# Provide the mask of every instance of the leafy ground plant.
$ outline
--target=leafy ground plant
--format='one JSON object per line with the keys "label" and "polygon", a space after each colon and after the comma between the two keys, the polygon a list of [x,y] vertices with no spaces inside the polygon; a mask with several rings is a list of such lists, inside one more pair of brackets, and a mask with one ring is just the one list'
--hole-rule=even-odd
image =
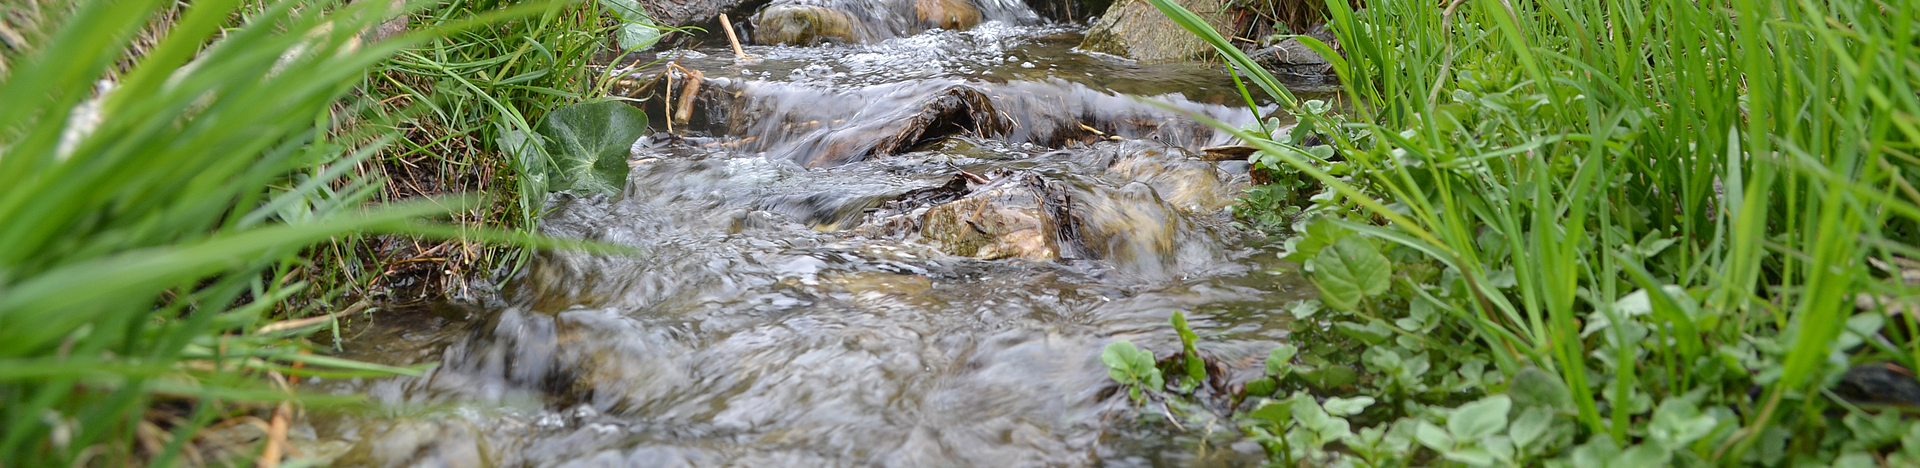
{"label": "leafy ground plant", "polygon": [[1115,381],[1126,387],[1130,398],[1137,404],[1145,404],[1147,396],[1162,389],[1165,384],[1164,378],[1150,350],[1143,350],[1126,341],[1117,341],[1106,346],[1101,357],[1104,364],[1108,366],[1110,375]]}
{"label": "leafy ground plant", "polygon": [[[1345,55],[1309,37],[1299,40],[1321,52],[1339,73],[1352,108],[1336,119],[1299,101],[1220,36],[1171,1],[1151,0],[1170,17],[1208,42],[1328,146],[1309,149],[1301,139],[1238,130],[1261,164],[1279,164],[1317,182],[1320,191],[1292,219],[1287,253],[1322,290],[1321,302],[1292,308],[1300,350],[1293,365],[1360,370],[1354,388],[1319,385],[1298,369],[1276,380],[1273,394],[1247,395],[1245,426],[1265,440],[1276,461],[1355,466],[1457,465],[1462,466],[1909,466],[1920,427],[1897,414],[1920,403],[1905,397],[1920,350],[1910,309],[1920,249],[1920,190],[1915,189],[1920,116],[1920,6],[1913,2],[1804,2],[1788,0],[1678,0],[1385,2],[1358,12],[1342,1],[1328,2],[1329,25]],[[1317,400],[1372,398],[1345,433],[1298,403],[1305,394]]]}

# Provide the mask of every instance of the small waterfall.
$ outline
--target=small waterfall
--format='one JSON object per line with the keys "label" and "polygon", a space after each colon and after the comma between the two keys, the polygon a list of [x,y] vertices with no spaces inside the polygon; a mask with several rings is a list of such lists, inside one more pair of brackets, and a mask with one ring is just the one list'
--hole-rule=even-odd
{"label": "small waterfall", "polygon": [[767,5],[752,17],[753,42],[763,44],[810,45],[823,42],[867,43],[908,36],[932,29],[965,30],[991,20],[1011,25],[1028,25],[1040,22],[1040,16],[1020,0],[779,0]]}

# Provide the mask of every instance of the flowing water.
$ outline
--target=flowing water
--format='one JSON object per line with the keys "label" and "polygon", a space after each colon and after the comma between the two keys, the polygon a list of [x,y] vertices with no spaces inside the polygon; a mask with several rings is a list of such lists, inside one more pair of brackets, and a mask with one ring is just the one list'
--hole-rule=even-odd
{"label": "flowing water", "polygon": [[[1223,72],[1200,65],[1141,66],[1071,51],[1079,35],[1071,28],[990,22],[967,31],[937,30],[866,45],[747,48],[761,60],[740,64],[718,46],[670,55],[680,67],[704,74],[646,86],[656,134],[637,142],[625,191],[617,197],[557,195],[541,228],[549,234],[631,246],[633,255],[546,252],[476,305],[378,313],[345,330],[345,357],[392,364],[438,364],[424,378],[313,380],[307,388],[372,395],[375,409],[317,413],[300,447],[344,466],[715,466],[774,467],[1257,466],[1263,456],[1224,419],[1227,388],[1258,376],[1266,351],[1288,337],[1280,309],[1311,289],[1279,264],[1272,246],[1234,226],[1227,208],[1248,182],[1245,162],[1205,162],[1194,150],[1232,141],[1175,110],[1246,124],[1250,116]],[[1211,408],[1136,407],[1112,380],[1098,357],[1105,344],[1127,339],[1165,358],[1180,348],[1167,318],[1185,310],[1218,377],[1200,390]],[[663,132],[689,90],[686,120]],[[658,65],[635,76],[659,76]]]}

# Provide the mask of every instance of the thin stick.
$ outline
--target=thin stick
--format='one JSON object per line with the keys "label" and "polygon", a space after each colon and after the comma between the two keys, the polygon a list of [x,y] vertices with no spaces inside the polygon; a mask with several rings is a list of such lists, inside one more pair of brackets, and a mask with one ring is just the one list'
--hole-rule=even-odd
{"label": "thin stick", "polygon": [[287,442],[288,425],[291,414],[291,408],[289,403],[283,402],[277,406],[270,421],[266,444],[256,464],[256,468],[279,468]]}
{"label": "thin stick", "polygon": [[265,334],[301,328],[333,320],[339,317],[360,312],[369,308],[371,304],[364,300],[355,303],[345,310],[329,314],[299,319],[277,322],[266,325],[257,330],[255,334]]}
{"label": "thin stick", "polygon": [[737,60],[746,60],[748,57],[744,52],[734,30],[731,25],[730,20],[726,14],[723,13],[719,15],[720,21],[735,54]]}

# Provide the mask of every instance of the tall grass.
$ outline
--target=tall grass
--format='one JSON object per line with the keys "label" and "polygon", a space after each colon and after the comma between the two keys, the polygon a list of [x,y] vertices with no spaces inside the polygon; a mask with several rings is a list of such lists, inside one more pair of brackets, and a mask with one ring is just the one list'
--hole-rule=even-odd
{"label": "tall grass", "polygon": [[363,208],[380,181],[344,177],[395,138],[347,125],[364,106],[339,104],[371,69],[398,51],[451,31],[522,12],[505,11],[373,43],[362,42],[362,31],[399,13],[388,2],[278,1],[246,7],[241,0],[198,0],[185,7],[155,43],[130,53],[130,42],[170,0],[80,1],[47,25],[33,51],[12,57],[0,86],[0,220],[0,467],[174,465],[208,422],[244,410],[233,402],[285,400],[289,394],[265,384],[265,373],[414,372],[307,355],[285,338],[302,330],[257,326],[279,301],[304,288],[291,274],[303,248],[329,238],[357,232],[448,232],[420,224],[418,219],[468,205],[456,199]]}
{"label": "tall grass", "polygon": [[[1729,464],[1837,463],[1870,459],[1902,464],[1900,436],[1917,427],[1894,419],[1891,437],[1858,424],[1874,414],[1829,391],[1849,365],[1887,360],[1912,370],[1920,357],[1920,340],[1912,339],[1913,319],[1893,307],[1855,307],[1857,298],[1904,304],[1916,291],[1900,279],[1905,259],[1920,258],[1920,192],[1914,189],[1920,126],[1920,5],[1910,1],[1693,0],[1455,0],[1449,3],[1375,2],[1358,12],[1342,1],[1328,1],[1329,22],[1346,56],[1305,37],[1335,65],[1354,108],[1336,118],[1311,113],[1201,22],[1180,23],[1211,41],[1237,66],[1331,143],[1334,153],[1320,157],[1292,140],[1242,132],[1265,166],[1295,169],[1337,192],[1308,215],[1425,259],[1402,261],[1396,274],[1410,300],[1385,305],[1430,301],[1448,312],[1463,335],[1510,380],[1530,367],[1547,370],[1571,391],[1580,450],[1664,444],[1670,459]],[[1699,434],[1679,441],[1661,436],[1670,406],[1704,417]],[[1475,459],[1423,441],[1451,461],[1475,465]],[[1177,21],[1191,15],[1169,1],[1153,2]],[[1363,321],[1391,328],[1406,312]],[[1475,391],[1498,394],[1507,385],[1493,380]],[[1429,261],[1443,271],[1437,278],[1419,275]],[[1446,419],[1445,410],[1413,418]]]}

